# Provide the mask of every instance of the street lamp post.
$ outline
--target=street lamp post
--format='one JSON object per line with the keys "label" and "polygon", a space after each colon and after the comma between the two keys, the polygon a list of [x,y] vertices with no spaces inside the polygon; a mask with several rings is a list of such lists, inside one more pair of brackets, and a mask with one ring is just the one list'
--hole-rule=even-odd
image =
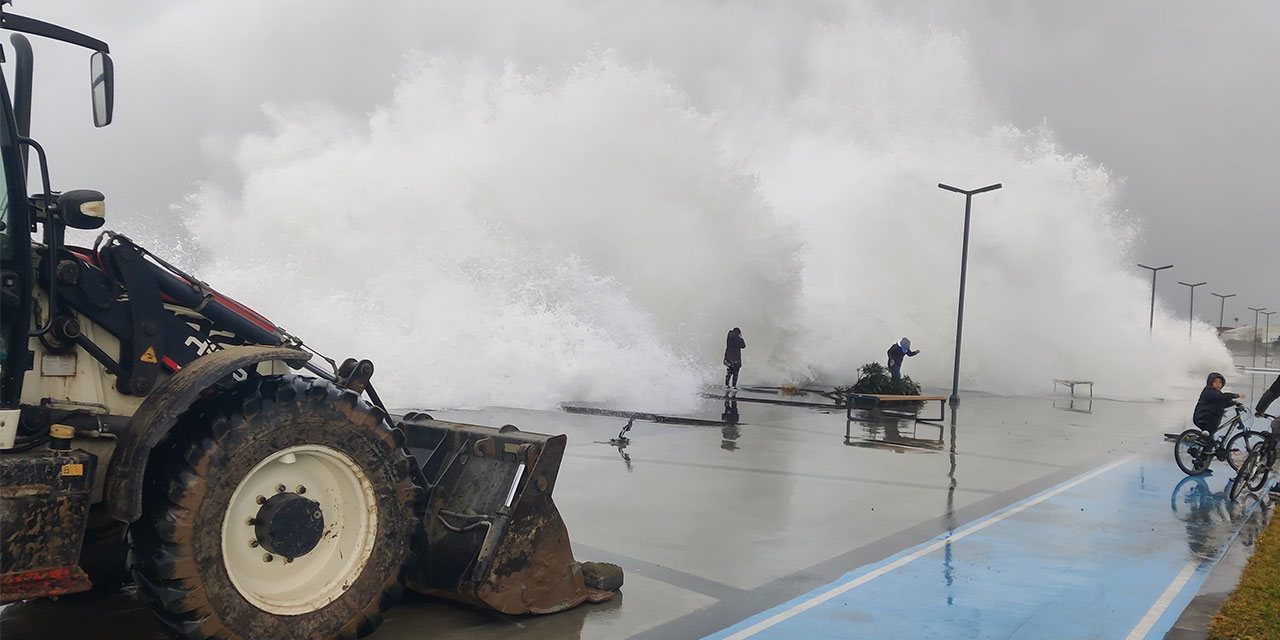
{"label": "street lamp post", "polygon": [[959,293],[957,329],[955,350],[952,393],[949,399],[949,405],[953,410],[959,405],[958,390],[958,381],[960,362],[964,301],[967,267],[967,252],[970,224],[971,200],[973,195],[996,190],[1002,188],[1002,184],[998,183],[973,190],[966,190],[939,183],[938,188],[966,195],[964,230],[963,232],[962,259]]}
{"label": "street lamp post", "polygon": [[1255,321],[1254,330],[1252,334],[1253,353],[1251,366],[1256,366],[1257,345],[1258,341],[1257,331],[1258,325],[1258,317],[1259,313],[1266,310],[1266,308],[1256,308],[1248,307],[1249,310],[1255,311]]}
{"label": "street lamp post", "polygon": [[1154,308],[1155,290],[1156,278],[1158,271],[1171,268],[1175,265],[1172,264],[1160,267],[1152,267],[1138,263],[1138,266],[1152,271],[1151,302],[1149,322],[1149,334],[1153,329]]}
{"label": "street lamp post", "polygon": [[1263,344],[1265,349],[1264,354],[1264,367],[1269,366],[1270,352],[1271,354],[1269,338],[1269,316],[1278,312],[1274,311],[1262,311],[1261,313],[1266,319],[1266,324],[1262,339]]}
{"label": "street lamp post", "polygon": [[1220,312],[1220,318],[1219,327],[1223,327],[1224,318],[1225,302],[1227,298],[1233,297],[1237,294],[1227,294],[1225,295],[1211,292],[1211,295],[1217,296],[1221,299]]}
{"label": "street lamp post", "polygon": [[1202,282],[1193,284],[1179,281],[1178,284],[1189,287],[1190,291],[1189,327],[1189,339],[1192,335],[1192,332],[1194,316],[1194,289],[1199,286],[1206,284],[1206,282]]}

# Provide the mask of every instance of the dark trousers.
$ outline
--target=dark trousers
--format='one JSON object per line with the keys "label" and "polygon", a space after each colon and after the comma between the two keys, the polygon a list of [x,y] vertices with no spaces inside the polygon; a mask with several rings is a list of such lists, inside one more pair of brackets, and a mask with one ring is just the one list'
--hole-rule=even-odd
{"label": "dark trousers", "polygon": [[1193,425],[1209,433],[1211,437],[1215,435],[1216,431],[1220,428],[1222,420],[1220,416],[1218,419],[1210,421],[1208,420],[1203,420],[1196,422],[1193,418]]}
{"label": "dark trousers", "polygon": [[730,363],[726,362],[726,367],[725,386],[737,387],[739,371],[741,367],[741,363]]}
{"label": "dark trousers", "polygon": [[901,379],[901,373],[900,375],[901,366],[901,362],[894,364],[890,364],[889,369],[892,379],[896,381]]}

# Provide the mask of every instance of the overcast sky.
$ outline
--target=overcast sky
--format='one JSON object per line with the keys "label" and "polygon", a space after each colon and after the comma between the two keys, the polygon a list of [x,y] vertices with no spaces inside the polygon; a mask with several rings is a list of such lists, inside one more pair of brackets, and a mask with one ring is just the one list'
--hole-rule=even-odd
{"label": "overcast sky", "polygon": [[[695,105],[710,111],[733,101],[764,101],[789,89],[789,70],[800,64],[798,46],[819,23],[840,23],[867,9],[869,3],[816,0],[807,2],[426,2],[337,3],[316,0],[191,2],[148,0],[19,2],[13,11],[79,30],[109,42],[117,69],[116,124],[97,132],[89,125],[86,51],[36,42],[38,91],[33,135],[49,148],[56,188],[98,188],[106,193],[113,219],[167,225],[171,207],[201,183],[230,179],[224,143],[265,127],[264,103],[321,102],[360,116],[387,102],[409,51],[496,60],[561,72],[582,61],[590,50],[613,49],[624,62],[661,68]],[[1157,293],[1166,306],[1185,317],[1188,291],[1176,281],[1207,282],[1196,294],[1196,315],[1216,325],[1219,305],[1210,292],[1239,294],[1228,302],[1226,321],[1253,322],[1246,306],[1280,308],[1280,233],[1279,86],[1274,80],[1280,5],[1273,2],[1090,2],[882,2],[878,8],[904,20],[964,37],[993,121],[1027,128],[1046,125],[1068,152],[1087,155],[1123,180],[1120,205],[1140,220],[1145,234],[1131,261],[1176,267],[1161,273]],[[749,85],[740,81],[742,70],[756,70]]]}

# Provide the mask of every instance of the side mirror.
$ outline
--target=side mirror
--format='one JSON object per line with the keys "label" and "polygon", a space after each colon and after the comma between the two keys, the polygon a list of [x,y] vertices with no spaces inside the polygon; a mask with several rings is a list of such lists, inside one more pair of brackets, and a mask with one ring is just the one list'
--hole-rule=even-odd
{"label": "side mirror", "polygon": [[93,115],[95,127],[106,127],[112,121],[114,84],[113,75],[113,64],[108,54],[100,51],[92,54],[91,61],[91,80]]}
{"label": "side mirror", "polygon": [[75,190],[62,193],[58,198],[57,203],[58,214],[67,226],[78,229],[97,229],[105,224],[105,199],[102,193],[91,190]]}

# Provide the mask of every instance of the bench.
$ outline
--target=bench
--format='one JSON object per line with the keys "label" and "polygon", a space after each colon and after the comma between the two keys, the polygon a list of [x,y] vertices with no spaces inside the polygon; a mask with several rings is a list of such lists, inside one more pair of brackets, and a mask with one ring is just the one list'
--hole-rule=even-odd
{"label": "bench", "polygon": [[[941,396],[893,395],[883,394],[855,394],[849,394],[845,403],[846,409],[846,439],[850,438],[850,427],[853,422],[874,422],[878,416],[883,415],[899,416],[912,419],[917,422],[941,423],[945,418],[945,403],[948,398]],[[887,409],[882,407],[882,403],[895,401],[938,402],[939,410],[939,418],[920,418],[919,411]],[[854,417],[854,411],[859,402],[870,403],[870,407],[863,407],[871,412],[871,418]]]}
{"label": "bench", "polygon": [[1080,380],[1054,379],[1054,391],[1056,392],[1058,385],[1062,385],[1067,386],[1070,390],[1071,396],[1074,397],[1074,389],[1076,385],[1088,385],[1090,393],[1088,397],[1093,398],[1093,381]]}

